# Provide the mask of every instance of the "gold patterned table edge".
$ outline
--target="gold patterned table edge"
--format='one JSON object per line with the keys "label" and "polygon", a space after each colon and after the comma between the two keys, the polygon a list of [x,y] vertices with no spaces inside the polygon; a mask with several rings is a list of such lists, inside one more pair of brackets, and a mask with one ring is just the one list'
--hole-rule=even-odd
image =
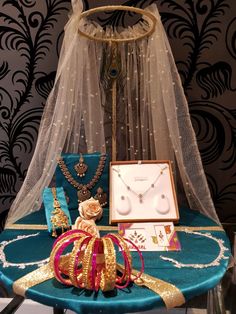
{"label": "gold patterned table edge", "polygon": [[[6,229],[17,230],[46,230],[48,229],[47,225],[39,224],[10,224],[6,226],[5,231]],[[178,231],[186,231],[184,230],[193,231],[222,231],[223,233],[224,229],[220,226],[175,226],[175,230]],[[109,226],[97,225],[99,231],[117,231],[119,227],[115,226]]]}

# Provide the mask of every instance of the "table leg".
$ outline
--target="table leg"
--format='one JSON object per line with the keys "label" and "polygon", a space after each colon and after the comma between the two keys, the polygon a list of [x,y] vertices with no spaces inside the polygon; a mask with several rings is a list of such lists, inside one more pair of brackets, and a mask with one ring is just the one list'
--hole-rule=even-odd
{"label": "table leg", "polygon": [[21,305],[25,299],[24,297],[17,295],[12,299],[12,300],[1,312],[1,314],[12,314],[16,312],[17,310]]}
{"label": "table leg", "polygon": [[53,314],[64,314],[64,309],[54,308],[53,309]]}
{"label": "table leg", "polygon": [[226,311],[224,301],[224,297],[222,289],[222,285],[220,282],[217,286],[209,291],[208,290],[207,305],[207,314],[226,314]]}

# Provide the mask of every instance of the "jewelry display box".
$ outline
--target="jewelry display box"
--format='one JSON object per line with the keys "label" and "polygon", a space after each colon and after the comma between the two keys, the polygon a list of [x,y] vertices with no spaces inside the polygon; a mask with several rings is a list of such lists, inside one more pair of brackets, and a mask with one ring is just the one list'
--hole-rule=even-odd
{"label": "jewelry display box", "polygon": [[122,161],[110,162],[110,214],[109,216],[110,224],[121,222],[135,222],[170,221],[177,222],[179,219],[179,214],[171,166],[170,161],[166,160],[161,161],[153,160],[149,161]]}

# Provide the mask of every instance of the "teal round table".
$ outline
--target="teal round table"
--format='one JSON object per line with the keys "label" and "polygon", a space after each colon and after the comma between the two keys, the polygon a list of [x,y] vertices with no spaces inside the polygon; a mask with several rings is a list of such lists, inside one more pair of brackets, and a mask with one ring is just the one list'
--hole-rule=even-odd
{"label": "teal round table", "polygon": [[[231,253],[229,241],[225,233],[210,219],[197,212],[187,209],[180,209],[180,223],[175,227],[182,247],[181,251],[157,252],[143,252],[145,264],[145,273],[173,285],[181,291],[186,301],[215,287],[220,281],[226,271]],[[95,292],[64,286],[53,278],[29,288],[25,292],[25,297],[46,305],[56,308],[70,309],[78,313],[103,313],[122,313],[144,311],[165,306],[161,296],[145,287],[138,286],[134,284],[123,290],[116,290],[104,293],[100,291]],[[3,231],[0,235],[0,277],[9,292],[12,292],[15,281],[38,268],[41,262],[45,260],[50,254],[54,240],[47,231],[44,211],[40,210],[20,220]],[[108,208],[104,213],[102,220],[98,224],[101,230],[108,229]],[[137,255],[132,251],[133,267],[139,270],[139,260]],[[162,259],[161,256],[176,260],[180,264],[176,265],[170,261]],[[77,211],[71,211],[72,222],[77,215]],[[102,235],[111,231],[101,231]],[[192,265],[185,268],[183,264]],[[220,254],[223,248],[224,254]]]}

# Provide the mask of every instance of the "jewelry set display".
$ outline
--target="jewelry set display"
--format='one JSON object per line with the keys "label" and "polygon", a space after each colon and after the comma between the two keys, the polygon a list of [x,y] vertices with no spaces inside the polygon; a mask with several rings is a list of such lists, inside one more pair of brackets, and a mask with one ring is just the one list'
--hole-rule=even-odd
{"label": "jewelry set display", "polygon": [[[79,163],[76,163],[73,167],[77,174],[77,178],[75,179],[72,174],[67,165],[63,157],[58,158],[58,165],[60,170],[69,184],[77,190],[78,203],[82,202],[88,199],[93,195],[91,191],[101,178],[103,173],[106,161],[107,158],[105,154],[101,154],[99,158],[98,165],[92,177],[89,182],[85,183],[79,182],[79,178],[86,179],[86,172],[88,171],[89,167],[85,162],[82,154],[80,154]],[[105,206],[107,203],[107,195],[101,186],[99,186],[96,191],[94,198],[100,202],[101,206]]]}
{"label": "jewelry set display", "polygon": [[110,212],[110,222],[141,221],[178,221],[178,211],[170,164],[168,161],[135,161],[133,162],[112,162],[110,174],[111,179]]}

